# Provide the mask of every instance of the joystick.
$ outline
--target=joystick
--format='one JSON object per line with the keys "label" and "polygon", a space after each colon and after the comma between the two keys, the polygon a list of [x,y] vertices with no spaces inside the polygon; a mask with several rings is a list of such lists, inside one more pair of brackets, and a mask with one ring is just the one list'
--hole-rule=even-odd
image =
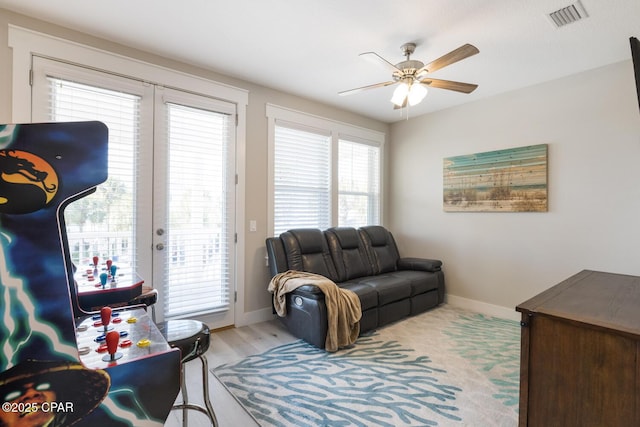
{"label": "joystick", "polygon": [[107,334],[107,331],[114,328],[111,326],[109,326],[111,322],[112,312],[112,308],[107,306],[101,308],[100,315],[103,327],[104,327],[104,333]]}
{"label": "joystick", "polygon": [[100,281],[103,288],[105,287],[107,282],[108,276],[108,274],[106,273],[101,273],[100,276]]}
{"label": "joystick", "polygon": [[114,280],[114,283],[116,279],[117,266],[115,265],[111,265],[110,267],[110,271],[112,279],[113,282]]}
{"label": "joystick", "polygon": [[99,258],[98,256],[94,256],[92,259],[93,261],[94,269],[97,269]]}
{"label": "joystick", "polygon": [[107,270],[108,272],[111,268],[111,266],[113,262],[111,259],[109,259],[106,262]]}
{"label": "joystick", "polygon": [[103,356],[102,360],[105,362],[113,362],[121,358],[124,354],[117,352],[118,344],[119,344],[120,334],[116,331],[112,331],[106,334],[106,340],[108,355]]}

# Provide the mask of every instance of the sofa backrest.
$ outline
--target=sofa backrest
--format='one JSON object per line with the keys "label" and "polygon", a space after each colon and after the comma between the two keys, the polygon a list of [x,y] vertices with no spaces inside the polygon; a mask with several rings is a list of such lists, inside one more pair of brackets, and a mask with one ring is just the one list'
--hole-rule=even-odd
{"label": "sofa backrest", "polygon": [[305,271],[322,275],[338,283],[365,276],[389,272],[397,270],[397,263],[399,259],[399,253],[393,236],[387,229],[381,226],[367,226],[356,229],[349,227],[335,227],[324,231],[317,229],[293,229],[283,233],[278,237],[267,238],[266,242],[270,271],[272,276],[287,270]]}
{"label": "sofa backrest", "polygon": [[339,281],[337,272],[327,245],[327,241],[323,232],[318,229],[294,229],[283,233],[279,236],[283,244],[287,259],[288,269],[308,272],[322,275],[334,281]]}
{"label": "sofa backrest", "polygon": [[367,250],[373,269],[373,274],[378,274],[397,270],[397,262],[399,258],[399,253],[392,235],[387,229],[381,226],[366,226],[358,229],[358,230]]}
{"label": "sofa backrest", "polygon": [[324,231],[332,258],[337,271],[338,277],[341,282],[360,277],[367,276],[372,274],[372,267],[363,243],[356,229],[351,227],[335,227]]}

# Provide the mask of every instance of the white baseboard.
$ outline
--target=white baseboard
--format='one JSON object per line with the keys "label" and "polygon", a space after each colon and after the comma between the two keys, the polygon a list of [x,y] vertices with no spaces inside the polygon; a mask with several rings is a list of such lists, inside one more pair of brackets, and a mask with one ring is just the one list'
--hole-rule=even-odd
{"label": "white baseboard", "polygon": [[449,304],[452,306],[466,309],[478,312],[484,314],[511,320],[519,321],[521,318],[520,313],[516,312],[515,308],[509,308],[495,305],[483,302],[453,295],[447,294],[445,297],[445,303]]}
{"label": "white baseboard", "polygon": [[[480,313],[492,316],[518,321],[520,320],[520,314],[513,309],[509,308],[453,295],[447,294],[444,302],[452,306],[470,310]],[[239,327],[271,320],[277,316],[272,313],[272,308],[267,308],[241,314],[235,317],[235,326]]]}

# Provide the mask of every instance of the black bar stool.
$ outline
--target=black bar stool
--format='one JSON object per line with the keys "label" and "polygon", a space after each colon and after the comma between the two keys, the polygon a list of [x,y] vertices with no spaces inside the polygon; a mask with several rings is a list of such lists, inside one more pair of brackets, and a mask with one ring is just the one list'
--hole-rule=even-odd
{"label": "black bar stool", "polygon": [[[172,409],[183,409],[183,426],[187,427],[187,410],[192,409],[203,413],[208,416],[213,426],[217,427],[217,420],[212,406],[210,402],[208,380],[208,363],[205,354],[209,347],[210,341],[210,332],[208,327],[204,323],[193,320],[169,320],[156,325],[171,347],[175,347],[180,349],[182,354],[181,365],[181,388],[183,403],[173,406]],[[185,363],[195,359],[199,358],[202,364],[202,380],[203,394],[205,407],[188,402],[187,390],[185,380]]]}
{"label": "black bar stool", "polygon": [[155,311],[155,305],[158,299],[158,291],[152,287],[142,286],[142,291],[140,295],[129,301],[126,305],[132,306],[133,305],[144,305],[148,308],[151,307],[152,313],[152,319],[155,323],[156,316]]}

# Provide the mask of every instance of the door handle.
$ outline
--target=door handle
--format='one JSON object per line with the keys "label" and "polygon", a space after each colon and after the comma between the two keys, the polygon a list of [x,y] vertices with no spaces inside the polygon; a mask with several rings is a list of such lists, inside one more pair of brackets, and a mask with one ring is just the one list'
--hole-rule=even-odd
{"label": "door handle", "polygon": [[163,250],[164,250],[165,247],[163,243],[160,243],[156,244],[156,249],[160,251]]}

